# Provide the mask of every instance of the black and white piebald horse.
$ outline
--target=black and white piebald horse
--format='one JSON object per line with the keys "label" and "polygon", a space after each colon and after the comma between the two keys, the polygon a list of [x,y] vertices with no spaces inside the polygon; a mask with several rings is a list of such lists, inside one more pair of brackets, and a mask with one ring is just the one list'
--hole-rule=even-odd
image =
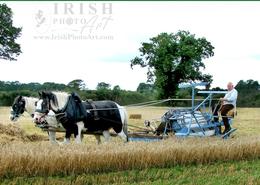
{"label": "black and white piebald horse", "polygon": [[38,100],[38,99],[33,97],[17,96],[14,101],[11,108],[10,113],[10,120],[14,122],[18,120],[21,115],[23,115],[24,112],[27,112],[32,118],[35,111],[36,106],[35,105]]}
{"label": "black and white piebald horse", "polygon": [[[66,131],[65,140],[69,142],[69,137],[73,134],[75,135],[77,143],[81,143],[81,136],[82,130],[86,130],[89,132],[102,132],[104,137],[107,142],[110,137],[109,130],[112,129],[125,141],[127,141],[127,114],[125,108],[112,101],[82,101],[78,95],[74,93],[70,94],[63,92],[43,92],[39,94],[41,99],[37,102],[36,109],[34,116],[34,120],[36,123],[45,121],[45,120],[48,115],[49,111],[53,111],[58,121],[62,124]],[[99,144],[100,142],[100,135],[95,135],[96,138]]]}
{"label": "black and white piebald horse", "polygon": [[[34,117],[34,113],[36,108],[36,104],[39,99],[38,98],[22,96],[17,96],[14,101],[11,108],[10,115],[10,120],[14,122],[16,122],[24,112],[27,112],[32,118]],[[51,116],[54,114],[50,111],[49,115],[48,115],[46,120],[49,126],[53,127],[57,127],[58,125],[57,120]],[[52,131],[49,131],[48,133],[50,142],[54,144],[58,144],[58,142],[56,139],[56,132]]]}

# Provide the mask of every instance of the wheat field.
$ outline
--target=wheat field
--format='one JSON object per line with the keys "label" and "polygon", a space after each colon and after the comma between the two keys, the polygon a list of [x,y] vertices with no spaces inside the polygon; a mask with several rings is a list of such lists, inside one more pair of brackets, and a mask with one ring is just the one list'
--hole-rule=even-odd
{"label": "wheat field", "polygon": [[[198,164],[206,164],[221,161],[233,161],[249,159],[258,159],[260,156],[260,119],[259,108],[238,108],[238,116],[234,119],[233,127],[238,129],[230,139],[224,140],[215,137],[205,138],[193,138],[179,139],[174,137],[157,142],[134,142],[124,143],[118,138],[113,138],[111,142],[97,145],[93,137],[89,136],[84,137],[84,142],[80,145],[72,144],[60,146],[53,146],[48,142],[47,133],[43,132],[32,123],[28,115],[21,118],[15,125],[10,123],[8,116],[9,114],[9,108],[5,107],[0,107],[0,177],[27,176],[46,176],[104,172],[137,169],[144,169],[154,167],[173,167],[177,165]],[[128,109],[128,114],[141,114],[142,118],[134,120],[129,120],[130,124],[142,126],[144,120],[148,119],[159,118],[168,109],[164,107],[155,108],[153,107],[148,107],[141,109]],[[59,137],[65,135],[60,132]]]}

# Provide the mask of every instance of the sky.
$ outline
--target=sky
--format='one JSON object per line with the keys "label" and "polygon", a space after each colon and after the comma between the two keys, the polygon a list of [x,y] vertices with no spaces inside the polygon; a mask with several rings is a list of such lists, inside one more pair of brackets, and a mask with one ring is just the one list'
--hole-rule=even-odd
{"label": "sky", "polygon": [[138,50],[143,43],[163,32],[175,33],[179,30],[187,30],[198,37],[205,37],[215,48],[213,57],[203,60],[207,68],[203,72],[213,75],[212,87],[217,87],[225,88],[229,80],[235,84],[240,80],[254,79],[260,82],[260,39],[259,32],[260,2],[226,2],[222,1],[216,2],[207,2],[203,1],[193,2],[151,2],[147,1],[141,2],[65,2],[37,2],[27,1],[25,2],[4,2],[13,10],[13,24],[17,27],[22,27],[22,36],[16,41],[21,44],[22,53],[18,56],[17,61],[0,61],[0,81],[19,81],[23,83],[36,82],[53,82],[66,84],[75,79],[81,79],[85,82],[88,89],[95,89],[98,82],[106,82],[112,86],[119,85],[122,89],[135,90],[140,82],[146,82],[146,74],[147,70],[136,66],[132,70],[129,61],[140,54]]}

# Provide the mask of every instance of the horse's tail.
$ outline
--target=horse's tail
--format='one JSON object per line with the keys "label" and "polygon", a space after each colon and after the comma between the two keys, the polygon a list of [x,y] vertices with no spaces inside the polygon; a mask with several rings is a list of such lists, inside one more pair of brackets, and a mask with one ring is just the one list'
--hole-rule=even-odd
{"label": "horse's tail", "polygon": [[128,116],[126,109],[123,107],[122,108],[124,112],[124,117],[123,126],[123,130],[127,137],[127,142],[128,140],[128,118],[127,120]]}
{"label": "horse's tail", "polygon": [[128,119],[127,121],[128,116],[127,112],[125,108],[125,107],[118,105],[117,104],[118,108],[118,109],[120,113],[122,124],[122,130],[126,138],[125,137],[126,141],[128,141]]}

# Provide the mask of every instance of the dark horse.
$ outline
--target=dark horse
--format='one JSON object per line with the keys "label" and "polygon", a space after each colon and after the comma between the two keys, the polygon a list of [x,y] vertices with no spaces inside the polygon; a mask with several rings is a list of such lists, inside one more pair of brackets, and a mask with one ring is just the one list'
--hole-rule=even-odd
{"label": "dark horse", "polygon": [[[107,141],[109,138],[109,129],[113,129],[121,138],[127,141],[127,115],[125,109],[116,103],[112,101],[81,101],[80,97],[76,93],[69,94],[62,92],[46,92],[42,91],[44,92],[39,93],[40,99],[37,103],[36,110],[34,115],[34,119],[35,123],[45,121],[44,120],[50,111],[54,111],[57,121],[62,124],[66,131],[66,136],[65,134],[66,141],[69,141],[69,137],[74,134],[78,143],[82,142],[81,141],[81,134],[82,130],[86,130],[89,132],[96,132],[101,131]],[[95,135],[99,143],[100,141],[99,136]]]}

